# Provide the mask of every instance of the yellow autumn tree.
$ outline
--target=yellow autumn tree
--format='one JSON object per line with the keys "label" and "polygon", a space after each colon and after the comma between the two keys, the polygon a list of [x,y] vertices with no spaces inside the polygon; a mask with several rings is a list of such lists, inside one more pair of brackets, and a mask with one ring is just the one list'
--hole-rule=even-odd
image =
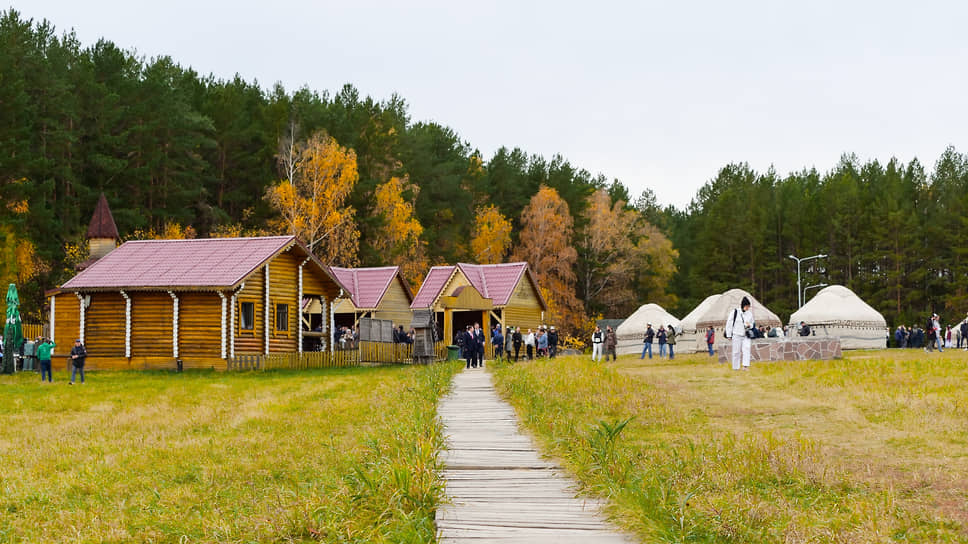
{"label": "yellow autumn tree", "polygon": [[[49,267],[48,263],[38,258],[34,243],[27,237],[20,234],[13,226],[14,221],[21,223],[29,213],[29,202],[25,199],[11,199],[6,204],[6,211],[9,218],[0,227],[0,285],[5,286],[11,283],[23,284],[32,279],[38,274],[47,271]],[[17,184],[25,184],[27,179],[18,179],[10,183]]]}
{"label": "yellow autumn tree", "polygon": [[585,304],[586,313],[604,312],[609,317],[625,316],[636,303],[635,289],[637,256],[635,239],[636,211],[625,208],[625,202],[620,200],[613,204],[607,190],[599,189],[588,197],[584,216],[586,223],[580,238],[581,269],[580,274],[580,292]]}
{"label": "yellow autumn tree", "polygon": [[501,263],[511,246],[511,236],[512,226],[510,220],[503,215],[495,205],[488,205],[478,208],[475,218],[470,245],[473,261],[484,264],[490,264]]}
{"label": "yellow autumn tree", "polygon": [[178,222],[173,222],[169,221],[164,224],[161,230],[155,230],[154,228],[138,229],[132,232],[129,236],[125,237],[126,240],[173,240],[192,239],[196,238],[197,233],[192,226],[183,226]]}
{"label": "yellow autumn tree", "polygon": [[572,245],[573,221],[567,204],[554,189],[542,185],[522,212],[520,241],[513,254],[513,259],[527,261],[534,272],[542,293],[549,306],[546,322],[558,324],[566,333],[580,330],[584,317],[582,306],[575,294],[576,278],[574,269],[577,261],[577,252]]}
{"label": "yellow autumn tree", "polygon": [[[401,273],[411,285],[419,285],[420,280],[429,266],[425,244],[420,238],[424,230],[414,212],[414,203],[419,188],[409,182],[409,178],[405,177],[393,177],[385,183],[378,185],[374,191],[374,211],[383,221],[371,243],[372,248],[389,264],[400,266]],[[405,199],[403,195],[410,195],[410,200]]]}
{"label": "yellow autumn tree", "polygon": [[275,232],[293,234],[305,243],[325,263],[340,266],[355,266],[358,262],[359,230],[354,219],[356,211],[346,203],[358,179],[356,153],[352,150],[340,146],[336,140],[324,133],[317,133],[304,143],[294,143],[278,156],[288,177],[268,188],[265,198],[279,214],[279,218],[270,225]]}
{"label": "yellow autumn tree", "polygon": [[0,229],[0,284],[5,286],[11,283],[22,285],[33,278],[46,267],[46,264],[39,261],[32,241],[17,235],[12,227],[4,224]]}
{"label": "yellow autumn tree", "polygon": [[638,274],[638,289],[642,300],[648,300],[667,307],[672,306],[678,303],[678,297],[669,291],[669,285],[677,269],[677,260],[680,254],[674,247],[671,240],[656,227],[644,219],[640,217],[636,230],[637,240],[635,252]]}

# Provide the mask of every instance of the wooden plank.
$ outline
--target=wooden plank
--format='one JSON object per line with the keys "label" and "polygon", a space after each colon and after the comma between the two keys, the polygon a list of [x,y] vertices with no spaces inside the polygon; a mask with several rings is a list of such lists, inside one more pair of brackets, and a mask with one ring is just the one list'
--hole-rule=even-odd
{"label": "wooden plank", "polygon": [[447,450],[442,457],[446,468],[442,471],[448,503],[436,512],[439,542],[456,543],[490,541],[506,543],[624,543],[632,541],[606,523],[600,512],[604,501],[577,496],[577,487],[552,460],[541,458],[530,438],[519,431],[517,419],[512,408],[498,397],[486,372],[469,369],[455,377],[453,390],[441,402],[437,412],[445,427]]}

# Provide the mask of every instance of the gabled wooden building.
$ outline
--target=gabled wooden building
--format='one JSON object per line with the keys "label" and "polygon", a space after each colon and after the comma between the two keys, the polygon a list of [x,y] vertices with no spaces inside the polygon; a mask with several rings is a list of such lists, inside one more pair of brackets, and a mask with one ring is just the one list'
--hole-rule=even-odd
{"label": "gabled wooden building", "polygon": [[489,329],[499,323],[503,329],[509,326],[536,329],[542,324],[547,307],[535,279],[526,262],[481,265],[461,263],[449,266],[434,266],[428,273],[411,305],[412,309],[432,309],[436,315],[436,320],[445,341],[452,342],[456,331],[476,322]]}
{"label": "gabled wooden building", "polygon": [[355,326],[361,318],[369,318],[393,321],[394,326],[403,325],[408,330],[413,316],[410,306],[414,298],[409,284],[401,274],[399,266],[352,268],[330,267],[330,272],[347,291],[334,308],[336,325]]}
{"label": "gabled wooden building", "polygon": [[[324,317],[342,287],[325,266],[294,236],[248,238],[129,241],[102,257],[60,287],[48,293],[51,335],[57,344],[55,366],[63,367],[73,339],[80,338],[87,346],[89,367],[96,369],[152,369],[175,368],[180,360],[185,368],[226,368],[227,361],[239,355],[301,352],[303,335],[325,336],[329,320]],[[304,331],[303,299],[317,300],[323,331]]]}

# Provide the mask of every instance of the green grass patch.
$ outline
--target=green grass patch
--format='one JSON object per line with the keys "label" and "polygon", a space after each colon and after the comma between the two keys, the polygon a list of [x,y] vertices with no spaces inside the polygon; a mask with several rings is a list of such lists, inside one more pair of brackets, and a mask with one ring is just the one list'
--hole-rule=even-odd
{"label": "green grass patch", "polygon": [[67,386],[66,380],[43,386],[35,373],[0,377],[0,523],[0,542],[434,542],[433,512],[444,497],[437,456],[444,442],[436,416],[436,406],[458,364],[419,366],[241,373],[186,372],[180,373],[91,372],[85,385]]}
{"label": "green grass patch", "polygon": [[751,372],[734,372],[702,355],[682,356],[673,361],[624,357],[611,364],[594,363],[584,356],[493,366],[499,391],[515,405],[527,428],[576,476],[587,492],[610,499],[610,516],[647,542],[710,542],[763,543],[812,542],[968,542],[968,425],[963,415],[968,397],[966,366],[956,353],[930,359],[913,353],[881,352],[853,354],[840,361],[757,364]]}

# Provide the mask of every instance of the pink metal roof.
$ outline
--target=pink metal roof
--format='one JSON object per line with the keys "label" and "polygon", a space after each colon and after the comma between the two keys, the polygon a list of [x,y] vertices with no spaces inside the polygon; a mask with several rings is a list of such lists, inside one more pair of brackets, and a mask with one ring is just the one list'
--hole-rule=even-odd
{"label": "pink metal roof", "polygon": [[60,289],[67,290],[75,289],[200,288],[212,287],[227,288],[235,286],[270,258],[297,241],[293,235],[271,237],[198,239],[190,240],[143,240],[126,242],[64,284]]}
{"label": "pink metal roof", "polygon": [[[390,267],[350,268],[330,267],[330,271],[349,292],[353,303],[359,309],[376,309],[392,283],[399,273],[399,266]],[[409,294],[409,288],[405,286],[405,290]]]}
{"label": "pink metal roof", "polygon": [[451,276],[455,268],[454,266],[433,266],[425,278],[411,304],[411,308],[416,309],[428,308],[432,306],[437,299],[441,291]]}
{"label": "pink metal roof", "polygon": [[514,291],[527,267],[527,263],[523,262],[481,265],[461,263],[457,265],[463,272],[470,282],[481,294],[485,298],[490,298],[497,307],[507,305]]}
{"label": "pink metal roof", "polygon": [[[523,262],[481,265],[462,263],[456,265],[467,278],[473,287],[485,298],[491,299],[495,306],[503,306],[508,304],[515,289],[527,271],[527,263]],[[411,308],[426,308],[432,306],[438,298],[454,270],[456,266],[438,266],[432,268],[411,305]],[[542,299],[539,292],[538,297]]]}

